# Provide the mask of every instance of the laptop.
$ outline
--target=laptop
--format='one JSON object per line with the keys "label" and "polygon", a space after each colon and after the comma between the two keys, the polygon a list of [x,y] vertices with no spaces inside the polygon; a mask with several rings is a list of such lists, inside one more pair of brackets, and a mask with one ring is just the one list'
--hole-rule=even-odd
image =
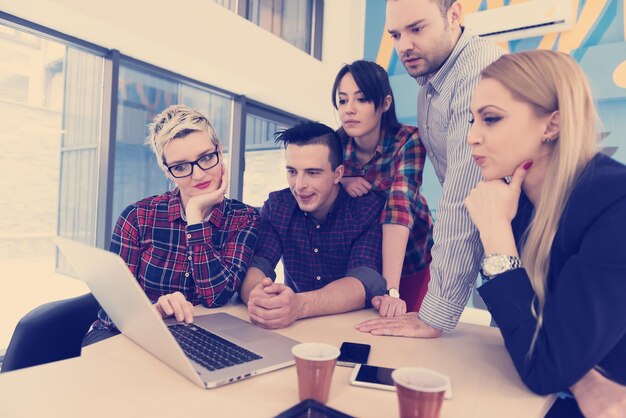
{"label": "laptop", "polygon": [[292,365],[294,361],[291,348],[299,342],[271,331],[263,329],[226,313],[216,313],[194,317],[193,324],[178,323],[173,319],[162,319],[120,256],[113,253],[60,237],[55,237],[56,244],[80,277],[88,286],[97,300],[123,334],[144,349],[202,388],[212,388]]}

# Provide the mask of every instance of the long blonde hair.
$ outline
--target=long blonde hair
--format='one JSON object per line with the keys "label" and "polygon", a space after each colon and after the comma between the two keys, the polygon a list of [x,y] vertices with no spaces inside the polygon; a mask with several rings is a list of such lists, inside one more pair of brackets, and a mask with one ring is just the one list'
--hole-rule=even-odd
{"label": "long blonde hair", "polygon": [[494,79],[506,87],[516,98],[532,105],[538,115],[546,115],[558,110],[560,115],[560,132],[556,141],[550,144],[553,148],[540,195],[532,220],[526,232],[521,258],[536,295],[537,309],[533,309],[537,324],[529,352],[529,357],[534,349],[543,318],[542,314],[546,299],[546,282],[549,270],[552,244],[567,200],[579,175],[597,151],[597,137],[596,126],[598,118],[586,77],[574,59],[564,53],[546,50],[537,50],[504,55],[483,70],[482,77]]}

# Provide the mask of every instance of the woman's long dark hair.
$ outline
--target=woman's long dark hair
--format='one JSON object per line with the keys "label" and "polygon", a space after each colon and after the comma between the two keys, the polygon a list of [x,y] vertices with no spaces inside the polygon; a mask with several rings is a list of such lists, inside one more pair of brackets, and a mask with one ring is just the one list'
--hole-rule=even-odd
{"label": "woman's long dark hair", "polygon": [[[350,64],[346,64],[341,68],[336,77],[333,86],[331,99],[334,107],[338,110],[337,93],[341,80],[347,73],[351,73],[358,87],[367,101],[372,101],[376,110],[383,104],[385,99],[388,95],[392,97],[391,105],[388,110],[382,113],[381,122],[381,130],[385,136],[395,136],[401,125],[398,120],[395,109],[395,101],[386,70],[382,67],[374,62],[362,60],[357,60]],[[343,138],[348,136],[341,127],[337,133]]]}

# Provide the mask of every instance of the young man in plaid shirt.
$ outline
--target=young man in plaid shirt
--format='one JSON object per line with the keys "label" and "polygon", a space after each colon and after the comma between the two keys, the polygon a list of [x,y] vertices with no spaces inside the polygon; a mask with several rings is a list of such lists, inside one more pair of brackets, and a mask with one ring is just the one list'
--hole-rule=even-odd
{"label": "young man in plaid shirt", "polygon": [[[343,149],[337,134],[328,126],[313,122],[302,124],[279,133],[276,138],[286,147],[286,168],[289,188],[271,193],[262,208],[258,242],[252,262],[240,291],[241,298],[247,303],[251,322],[266,328],[283,328],[302,318],[345,312],[369,306],[372,297],[384,294],[387,285],[381,274],[382,232],[380,222],[381,212],[385,204],[385,198],[374,193],[353,199],[344,190],[340,183],[343,172]],[[281,257],[285,268],[285,284],[274,283],[276,266]]]}

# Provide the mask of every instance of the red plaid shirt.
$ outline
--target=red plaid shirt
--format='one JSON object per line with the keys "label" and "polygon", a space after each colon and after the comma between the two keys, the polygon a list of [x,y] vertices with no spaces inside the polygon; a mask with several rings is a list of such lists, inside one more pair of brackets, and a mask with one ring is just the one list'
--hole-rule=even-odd
{"label": "red plaid shirt", "polygon": [[431,259],[430,250],[432,246],[432,220],[425,198],[419,194],[426,152],[419,137],[418,128],[411,126],[403,125],[394,137],[385,137],[378,145],[374,155],[368,163],[362,165],[357,161],[354,139],[344,135],[342,140],[345,151],[345,176],[361,176],[371,183],[373,192],[384,192],[387,196],[387,202],[380,221],[384,224],[396,224],[406,226],[410,231],[402,273],[403,277],[415,274],[428,266]]}
{"label": "red plaid shirt", "polygon": [[[178,192],[168,192],[162,195],[146,198],[126,208],[118,220],[112,236],[110,251],[117,253],[122,257],[150,300],[154,303],[160,296],[179,291],[194,305],[201,303],[208,307],[223,306],[239,288],[252,258],[258,235],[257,229],[259,218],[256,210],[238,201],[227,199],[215,207],[204,222],[188,226],[182,215],[182,206]],[[114,325],[101,308],[94,329],[111,329]]]}

